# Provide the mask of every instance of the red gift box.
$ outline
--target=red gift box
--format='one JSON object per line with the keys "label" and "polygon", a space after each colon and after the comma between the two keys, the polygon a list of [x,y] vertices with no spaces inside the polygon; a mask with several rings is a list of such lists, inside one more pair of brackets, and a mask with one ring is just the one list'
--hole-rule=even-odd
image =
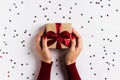
{"label": "red gift box", "polygon": [[46,24],[46,35],[45,35],[47,38],[47,44],[48,48],[51,48],[56,49],[54,48],[60,49],[64,49],[70,47],[70,43],[71,45],[70,40],[70,39],[72,31],[72,27],[70,23],[50,23]]}

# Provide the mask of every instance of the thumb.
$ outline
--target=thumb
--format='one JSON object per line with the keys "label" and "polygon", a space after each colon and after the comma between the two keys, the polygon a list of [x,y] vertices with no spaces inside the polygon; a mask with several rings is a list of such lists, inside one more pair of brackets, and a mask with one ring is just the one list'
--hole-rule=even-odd
{"label": "thumb", "polygon": [[72,36],[71,40],[71,44],[70,48],[71,50],[75,50],[76,45],[76,41],[75,36]]}

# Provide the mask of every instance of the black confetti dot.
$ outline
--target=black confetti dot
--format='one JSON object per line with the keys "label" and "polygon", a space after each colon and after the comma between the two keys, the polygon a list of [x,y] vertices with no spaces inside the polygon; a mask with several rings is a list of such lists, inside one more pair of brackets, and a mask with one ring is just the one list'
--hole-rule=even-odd
{"label": "black confetti dot", "polygon": [[91,35],[91,37],[94,37],[94,35]]}
{"label": "black confetti dot", "polygon": [[28,35],[31,36],[31,34]]}
{"label": "black confetti dot", "polygon": [[26,78],[29,79],[29,77]]}
{"label": "black confetti dot", "polygon": [[110,69],[111,68],[107,68],[108,72]]}
{"label": "black confetti dot", "polygon": [[61,4],[57,4],[60,6],[61,6]]}
{"label": "black confetti dot", "polygon": [[106,80],[107,80],[107,78],[103,78]]}
{"label": "black confetti dot", "polygon": [[105,41],[105,38],[103,38],[103,41]]}
{"label": "black confetti dot", "polygon": [[102,14],[100,17],[103,18]]}
{"label": "black confetti dot", "polygon": [[94,76],[96,76],[96,73],[94,73]]}
{"label": "black confetti dot", "polygon": [[77,3],[74,4],[77,5]]}
{"label": "black confetti dot", "polygon": [[82,12],[81,15],[82,16],[83,16]]}
{"label": "black confetti dot", "polygon": [[49,18],[46,20],[49,21]]}
{"label": "black confetti dot", "polygon": [[58,67],[58,64],[55,66]]}
{"label": "black confetti dot", "polygon": [[81,28],[84,28],[82,25]]}
{"label": "black confetti dot", "polygon": [[113,52],[114,55],[117,53]]}
{"label": "black confetti dot", "polygon": [[22,46],[25,47],[25,45]]}
{"label": "black confetti dot", "polygon": [[16,32],[16,30],[13,31]]}
{"label": "black confetti dot", "polygon": [[92,56],[95,57],[95,55]]}
{"label": "black confetti dot", "polygon": [[23,64],[20,65],[23,66]]}
{"label": "black confetti dot", "polygon": [[46,8],[41,9],[44,11],[45,9]]}
{"label": "black confetti dot", "polygon": [[108,6],[111,6],[111,4],[108,4]]}
{"label": "black confetti dot", "polygon": [[90,19],[93,19],[93,17],[90,17]]}
{"label": "black confetti dot", "polygon": [[115,37],[118,37],[118,35],[115,35]]}
{"label": "black confetti dot", "polygon": [[113,58],[112,61],[115,61]]}
{"label": "black confetti dot", "polygon": [[26,53],[29,55],[30,55],[30,52]]}
{"label": "black confetti dot", "polygon": [[16,64],[16,62],[13,63]]}
{"label": "black confetti dot", "polygon": [[68,18],[71,19],[71,17]]}
{"label": "black confetti dot", "polygon": [[101,8],[103,8],[103,5],[101,5]]}
{"label": "black confetti dot", "polygon": [[91,47],[91,44],[89,44],[89,47]]}
{"label": "black confetti dot", "polygon": [[58,75],[58,73],[55,74]]}
{"label": "black confetti dot", "polygon": [[14,66],[11,67],[14,69]]}
{"label": "black confetti dot", "polygon": [[71,14],[71,11],[68,12]]}
{"label": "black confetti dot", "polygon": [[20,74],[23,76],[23,73]]}
{"label": "black confetti dot", "polygon": [[10,59],[10,63],[11,62],[14,60]]}
{"label": "black confetti dot", "polygon": [[72,7],[69,8],[72,9]]}
{"label": "black confetti dot", "polygon": [[62,10],[62,8],[59,8],[59,10]]}
{"label": "black confetti dot", "polygon": [[44,17],[47,17],[47,15],[44,15]]}
{"label": "black confetti dot", "polygon": [[116,12],[118,12],[118,9],[116,9]]}
{"label": "black confetti dot", "polygon": [[107,53],[104,54],[107,55]]}
{"label": "black confetti dot", "polygon": [[91,54],[90,57],[91,58],[92,58]]}
{"label": "black confetti dot", "polygon": [[13,3],[13,5],[16,5],[16,3]]}
{"label": "black confetti dot", "polygon": [[32,76],[35,76],[35,73],[32,73]]}
{"label": "black confetti dot", "polygon": [[105,15],[108,17],[109,17],[109,14]]}
{"label": "black confetti dot", "polygon": [[90,23],[90,21],[87,22]]}
{"label": "black confetti dot", "polygon": [[93,70],[92,66],[90,69]]}
{"label": "black confetti dot", "polygon": [[29,63],[26,63],[26,65],[29,65]]}
{"label": "black confetti dot", "polygon": [[56,14],[56,12],[53,13]]}
{"label": "black confetti dot", "polygon": [[88,63],[91,65],[92,65],[92,63]]}
{"label": "black confetti dot", "polygon": [[20,13],[17,13],[17,15],[20,15]]}
{"label": "black confetti dot", "polygon": [[51,1],[48,2],[51,3]]}
{"label": "black confetti dot", "polygon": [[4,38],[6,35],[7,34],[3,34]]}
{"label": "black confetti dot", "polygon": [[102,32],[104,29],[101,29]]}
{"label": "black confetti dot", "polygon": [[66,16],[63,16],[63,20],[65,17]]}
{"label": "black confetti dot", "polygon": [[23,1],[21,1],[21,4],[23,4]]}
{"label": "black confetti dot", "polygon": [[106,52],[106,50],[103,51]]}
{"label": "black confetti dot", "polygon": [[103,59],[105,59],[104,55],[102,58]]}
{"label": "black confetti dot", "polygon": [[112,64],[113,67],[116,65]]}
{"label": "black confetti dot", "polygon": [[14,7],[17,8],[17,6]]}
{"label": "black confetti dot", "polygon": [[11,11],[11,9],[8,10]]}
{"label": "black confetti dot", "polygon": [[58,61],[58,59],[55,60]]}
{"label": "black confetti dot", "polygon": [[39,5],[39,7],[42,7],[42,5]]}
{"label": "black confetti dot", "polygon": [[90,4],[92,4],[92,1],[90,1]]}
{"label": "black confetti dot", "polygon": [[109,41],[112,42],[112,40]]}
{"label": "black confetti dot", "polygon": [[9,22],[12,22],[12,20],[9,20]]}
{"label": "black confetti dot", "polygon": [[5,53],[8,54],[8,52]]}

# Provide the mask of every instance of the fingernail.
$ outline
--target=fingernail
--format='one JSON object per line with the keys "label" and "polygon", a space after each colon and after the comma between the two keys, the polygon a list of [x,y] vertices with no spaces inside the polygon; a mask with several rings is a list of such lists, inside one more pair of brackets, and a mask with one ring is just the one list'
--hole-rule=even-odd
{"label": "fingernail", "polygon": [[44,36],[44,39],[46,39],[46,36]]}
{"label": "fingernail", "polygon": [[75,39],[74,35],[73,37],[72,35],[72,39]]}

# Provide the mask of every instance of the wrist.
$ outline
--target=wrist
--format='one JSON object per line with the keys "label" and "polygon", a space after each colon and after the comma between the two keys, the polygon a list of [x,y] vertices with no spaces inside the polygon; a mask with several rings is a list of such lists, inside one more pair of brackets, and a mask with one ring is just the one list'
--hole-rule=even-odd
{"label": "wrist", "polygon": [[46,63],[51,63],[52,61],[51,57],[50,59],[42,59],[40,60]]}
{"label": "wrist", "polygon": [[66,65],[70,65],[76,62],[75,60],[67,60],[65,61]]}

